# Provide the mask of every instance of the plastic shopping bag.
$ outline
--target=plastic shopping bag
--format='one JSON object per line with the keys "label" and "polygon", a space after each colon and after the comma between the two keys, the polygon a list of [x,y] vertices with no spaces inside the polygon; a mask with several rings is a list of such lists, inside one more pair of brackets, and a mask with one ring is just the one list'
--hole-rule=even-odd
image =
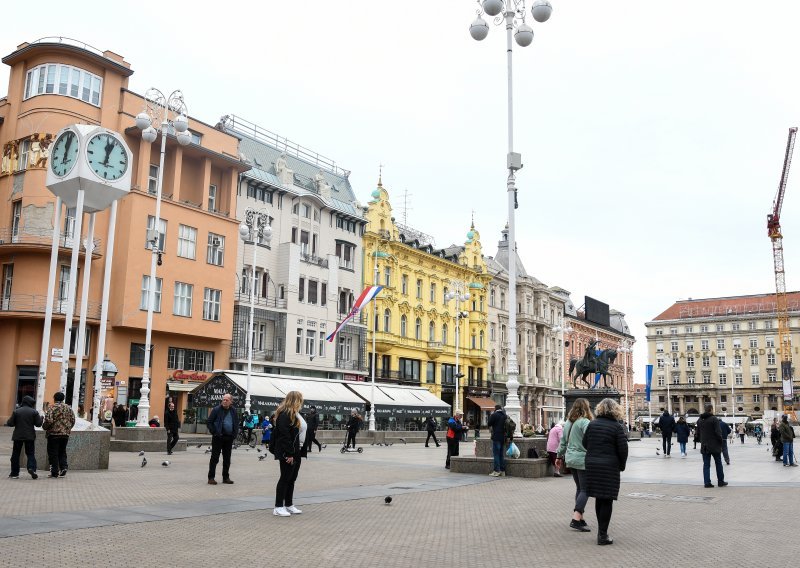
{"label": "plastic shopping bag", "polygon": [[519,458],[520,454],[520,450],[519,449],[514,442],[511,442],[506,452],[506,456],[514,459]]}

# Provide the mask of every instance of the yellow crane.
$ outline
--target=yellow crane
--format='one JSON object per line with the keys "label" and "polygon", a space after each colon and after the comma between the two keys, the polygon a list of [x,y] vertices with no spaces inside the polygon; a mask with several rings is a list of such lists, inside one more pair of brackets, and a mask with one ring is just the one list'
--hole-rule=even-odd
{"label": "yellow crane", "polygon": [[768,214],[767,228],[769,237],[772,243],[775,281],[776,285],[776,310],[778,322],[778,331],[781,360],[781,372],[784,400],[784,411],[797,421],[794,411],[792,362],[787,299],[786,292],[782,237],[780,218],[798,127],[791,127],[789,131],[783,167],[778,189],[773,202],[772,213]]}

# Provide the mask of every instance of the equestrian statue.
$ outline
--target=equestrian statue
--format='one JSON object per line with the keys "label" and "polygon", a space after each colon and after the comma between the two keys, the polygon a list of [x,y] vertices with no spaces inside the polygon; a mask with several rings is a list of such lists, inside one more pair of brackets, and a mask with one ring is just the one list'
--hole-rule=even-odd
{"label": "equestrian statue", "polygon": [[614,363],[618,352],[614,349],[607,349],[600,351],[598,355],[595,350],[598,341],[594,340],[587,347],[583,358],[572,358],[570,362],[569,373],[571,377],[574,370],[573,383],[573,388],[578,388],[577,383],[579,377],[585,385],[585,388],[592,388],[592,383],[586,378],[591,374],[601,373],[604,387],[608,388],[613,385],[613,377],[609,371],[609,366]]}

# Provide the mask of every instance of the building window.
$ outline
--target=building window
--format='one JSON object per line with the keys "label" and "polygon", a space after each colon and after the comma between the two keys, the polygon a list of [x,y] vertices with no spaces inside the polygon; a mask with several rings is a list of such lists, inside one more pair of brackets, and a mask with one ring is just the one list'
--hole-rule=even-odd
{"label": "building window", "polygon": [[430,288],[430,294],[429,298],[431,303],[435,303],[436,299],[436,285],[435,283],[431,283]]}
{"label": "building window", "polygon": [[671,341],[671,351],[676,352],[678,351],[678,342],[676,341]]}
{"label": "building window", "polygon": [[207,263],[212,265],[223,266],[224,262],[224,252],[225,238],[224,236],[209,232],[208,237],[207,259]]}
{"label": "building window", "polygon": [[741,339],[739,338],[734,338],[732,341],[732,345],[733,349],[737,349],[735,350],[741,349]]}
{"label": "building window", "polygon": [[389,309],[385,309],[383,319],[383,331],[388,334],[391,330],[391,313]]}
{"label": "building window", "polygon": [[771,353],[767,354],[767,364],[770,365],[775,365],[776,363],[776,356],[774,353]]}
{"label": "building window", "polygon": [[734,381],[737,386],[742,386],[743,384],[743,375],[740,373],[734,373]]}
{"label": "building window", "polygon": [[500,296],[500,309],[504,310],[505,308],[505,292],[503,291],[501,291]]}
{"label": "building window", "polygon": [[322,284],[321,282],[320,304],[323,307],[327,305],[327,283],[323,282]]}
{"label": "building window", "polygon": [[710,367],[710,357],[705,355],[703,356],[702,357],[702,367],[706,368]]}
{"label": "building window", "polygon": [[422,281],[421,279],[417,279],[416,284],[416,298],[421,300],[422,298]]}
{"label": "building window", "polygon": [[[150,279],[149,275],[143,275],[142,280],[142,284],[140,300],[140,310],[148,310],[148,305],[149,285]],[[163,283],[162,278],[157,277],[155,281],[154,302],[153,311],[157,312],[161,312],[161,300]]]}
{"label": "building window", "polygon": [[708,351],[709,349],[709,340],[703,339],[705,340],[701,340],[701,350],[704,351]]}
{"label": "building window", "polygon": [[355,246],[349,243],[337,242],[336,244],[335,253],[339,260],[339,267],[349,270],[354,270]]}
{"label": "building window", "polygon": [[770,348],[774,348],[775,346],[774,336],[768,336],[766,337],[765,338],[765,347]]}
{"label": "building window", "polygon": [[753,394],[753,402],[756,403],[760,403],[761,397],[760,399],[760,394]]}
{"label": "building window", "polygon": [[775,370],[768,370],[768,381],[771,382],[776,382],[777,380],[777,371]]}
{"label": "building window", "polygon": [[435,341],[435,325],[433,321],[429,322],[429,339],[430,343]]}
{"label": "building window", "polygon": [[196,247],[197,229],[186,225],[181,224],[179,225],[178,246],[177,256],[194,260],[196,257]]}
{"label": "building window", "polygon": [[723,332],[724,330],[724,324],[716,324],[716,331],[719,332]]}
{"label": "building window", "polygon": [[659,328],[657,329],[656,330],[656,335],[660,336],[663,335],[663,329]]}
{"label": "building window", "polygon": [[483,330],[482,329],[479,333],[479,349],[483,350],[484,348],[485,350],[485,334]]}
{"label": "building window", "polygon": [[427,362],[426,367],[426,381],[429,385],[435,383],[435,379],[436,373],[435,374],[436,364],[433,362]]}
{"label": "building window", "polygon": [[489,340],[493,343],[496,339],[496,326],[495,322],[490,324],[489,333]]}
{"label": "building window", "polygon": [[442,327],[442,343],[447,346],[448,340],[448,328],[447,324],[443,324]]}
{"label": "building window", "polygon": [[159,166],[150,164],[149,168],[148,179],[148,193],[155,195],[157,194],[157,188],[158,178]]}
{"label": "building window", "polygon": [[749,347],[752,349],[754,349],[758,347],[757,340],[757,338],[750,338],[749,341]]}
{"label": "building window", "polygon": [[[758,373],[751,373],[751,384],[755,386],[760,385],[760,374]],[[738,380],[740,376],[741,375],[737,376],[737,381],[737,385],[743,384]]]}
{"label": "building window", "polygon": [[305,280],[304,276],[299,278],[298,291],[298,301],[303,302],[305,299]]}
{"label": "building window", "polygon": [[306,204],[302,204],[301,209],[302,207],[302,217],[310,219],[311,217],[311,209],[310,205]]}
{"label": "building window", "polygon": [[725,340],[723,339],[717,339],[717,349],[720,350],[724,350],[725,348]]}
{"label": "building window", "polygon": [[[165,243],[167,227],[167,220],[159,217],[158,240],[158,250],[162,252],[165,251]],[[148,232],[155,230],[155,216],[148,216],[147,228]],[[146,234],[146,241],[145,248],[152,250],[152,242],[148,241]]]}
{"label": "building window", "polygon": [[764,322],[764,329],[772,329],[772,320],[768,320]]}
{"label": "building window", "polygon": [[316,334],[314,330],[306,330],[306,355],[313,356],[315,355],[315,338]]}
{"label": "building window", "polygon": [[406,295],[407,295],[408,291],[408,275],[404,274],[401,277],[401,294]]}
{"label": "building window", "polygon": [[755,330],[757,329],[756,324],[756,322],[750,321],[752,322],[748,322],[748,330]]}
{"label": "building window", "polygon": [[170,347],[168,349],[168,369],[188,370],[204,372],[211,372],[214,368],[214,357],[215,353],[212,351],[207,351]]}
{"label": "building window", "polygon": [[203,319],[213,321],[220,321],[221,303],[221,290],[206,288],[204,290]]}
{"label": "building window", "polygon": [[213,184],[209,185],[208,206],[208,211],[213,212],[218,212],[217,203],[217,186]]}
{"label": "building window", "polygon": [[722,372],[718,374],[718,379],[719,385],[726,385],[727,383],[727,374],[723,372]]}
{"label": "building window", "polygon": [[[130,357],[129,362],[130,366],[139,367],[144,367],[145,351],[145,344],[131,343],[130,348]],[[150,354],[150,367],[152,367],[154,349],[151,343]]]}
{"label": "building window", "polygon": [[384,284],[385,288],[390,286],[391,274],[391,269],[387,266],[384,270]]}
{"label": "building window", "polygon": [[194,285],[180,282],[175,282],[174,297],[174,302],[173,313],[180,316],[191,317],[192,313],[192,302],[193,286]]}
{"label": "building window", "polygon": [[9,310],[11,307],[11,295],[13,280],[13,268],[14,264],[3,264],[2,289],[0,297],[0,302],[2,302],[0,309],[4,310]]}
{"label": "building window", "polygon": [[750,358],[750,362],[751,366],[756,366],[760,363],[757,362],[759,361],[758,354],[751,354]]}
{"label": "building window", "polygon": [[22,201],[18,200],[12,203],[12,221],[11,232],[12,242],[18,242],[18,238],[20,230],[21,225],[21,221]]}
{"label": "building window", "polygon": [[296,354],[302,354],[303,340],[303,329],[301,328],[297,328],[296,333]]}
{"label": "building window", "polygon": [[352,361],[352,336],[348,335],[340,334],[338,337],[338,345],[337,358],[341,361]]}
{"label": "building window", "polygon": [[325,357],[325,347],[326,339],[324,330],[319,332],[318,351],[318,357]]}
{"label": "building window", "polygon": [[308,304],[317,304],[318,296],[318,281],[310,279],[308,281]]}
{"label": "building window", "polygon": [[77,67],[67,65],[51,64],[44,64],[29,70],[26,77],[24,99],[43,94],[52,94],[76,98],[98,107],[101,106],[102,78]]}
{"label": "building window", "polygon": [[687,357],[687,368],[694,368],[694,355],[692,354],[688,354]]}
{"label": "building window", "polygon": [[739,331],[740,329],[740,324],[738,323],[733,323],[732,326],[732,331]]}
{"label": "building window", "polygon": [[402,337],[406,337],[407,333],[407,318],[405,314],[403,314],[402,316],[401,314],[400,325],[400,334]]}
{"label": "building window", "polygon": [[420,340],[421,340],[422,332],[422,327],[421,320],[420,318],[416,318],[415,323],[415,339]]}
{"label": "building window", "polygon": [[689,340],[687,340],[686,343],[686,351],[694,351],[693,341]]}
{"label": "building window", "polygon": [[725,355],[720,355],[722,356],[718,356],[718,367],[724,367],[726,364],[726,359]]}

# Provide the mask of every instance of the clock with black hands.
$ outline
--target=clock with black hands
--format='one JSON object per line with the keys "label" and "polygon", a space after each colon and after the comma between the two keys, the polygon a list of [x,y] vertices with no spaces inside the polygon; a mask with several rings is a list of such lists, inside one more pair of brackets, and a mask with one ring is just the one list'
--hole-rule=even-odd
{"label": "clock with black hands", "polygon": [[126,150],[116,135],[108,132],[101,132],[90,139],[86,147],[87,159],[91,169],[98,177],[104,180],[113,181],[120,179],[128,169],[128,158]]}
{"label": "clock with black hands", "polygon": [[58,177],[64,177],[72,170],[77,160],[79,149],[79,143],[76,133],[70,130],[66,130],[57,138],[52,147],[49,158],[51,171]]}

